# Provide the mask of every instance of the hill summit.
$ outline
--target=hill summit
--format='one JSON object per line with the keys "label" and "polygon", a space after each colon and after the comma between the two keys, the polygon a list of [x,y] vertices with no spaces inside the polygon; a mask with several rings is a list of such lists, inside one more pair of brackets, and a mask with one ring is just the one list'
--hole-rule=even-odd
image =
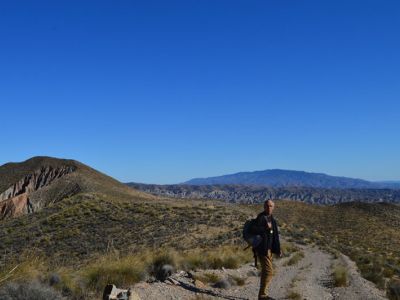
{"label": "hill summit", "polygon": [[19,163],[8,163],[0,166],[0,219],[16,216],[37,211],[49,205],[60,201],[65,198],[82,193],[94,192],[99,193],[126,193],[124,194],[141,193],[127,187],[116,180],[97,171],[75,160],[61,159],[42,156],[38,156]]}

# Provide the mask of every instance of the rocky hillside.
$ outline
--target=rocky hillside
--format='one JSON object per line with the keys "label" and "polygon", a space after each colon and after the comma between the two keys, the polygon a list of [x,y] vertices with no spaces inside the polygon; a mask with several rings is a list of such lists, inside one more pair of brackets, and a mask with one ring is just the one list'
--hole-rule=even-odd
{"label": "rocky hillside", "polygon": [[94,192],[103,192],[108,193],[112,192],[134,194],[135,192],[117,181],[74,160],[59,159],[48,157],[35,157],[20,163],[10,163],[0,166],[0,220],[6,218],[21,215],[38,211],[43,208],[67,198],[81,193]]}
{"label": "rocky hillside", "polygon": [[156,195],[179,198],[210,199],[220,200],[235,203],[259,203],[267,199],[283,199],[299,201],[314,204],[331,204],[354,201],[373,202],[383,202],[400,203],[400,190],[384,189],[332,189],[318,188],[296,187],[286,187],[280,188],[257,186],[233,185],[159,185],[132,183],[128,183],[129,186],[142,191]]}
{"label": "rocky hillside", "polygon": [[364,180],[346,177],[332,176],[321,173],[313,173],[301,171],[275,169],[268,170],[249,172],[244,172],[214,177],[191,179],[183,184],[196,185],[239,185],[256,185],[274,187],[302,187],[325,188],[335,188],[339,189],[356,188],[400,188],[400,184],[396,184],[396,182],[372,182]]}
{"label": "rocky hillside", "polygon": [[234,207],[228,209],[225,203],[213,203],[157,197],[134,189],[77,161],[43,157],[35,157],[24,162],[7,164],[0,167],[1,206],[2,218],[0,222],[0,272],[32,256],[46,257],[46,260],[62,265],[70,265],[78,264],[114,249],[121,253],[130,253],[147,249],[157,249],[168,246],[177,249],[190,249],[206,246],[220,245],[237,237],[238,232],[234,232],[232,227],[226,226],[225,222],[238,226],[247,217],[242,209]]}

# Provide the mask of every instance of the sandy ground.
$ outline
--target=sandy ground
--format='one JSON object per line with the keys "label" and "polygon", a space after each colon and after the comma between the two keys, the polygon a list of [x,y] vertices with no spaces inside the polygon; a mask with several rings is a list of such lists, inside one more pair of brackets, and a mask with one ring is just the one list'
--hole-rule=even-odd
{"label": "sandy ground", "polygon": [[[326,299],[343,300],[364,300],[387,299],[382,291],[378,289],[370,282],[361,277],[354,263],[347,257],[343,255],[336,259],[331,255],[313,246],[299,246],[305,255],[297,264],[290,266],[284,265],[291,257],[274,259],[275,275],[269,289],[269,296],[275,299],[293,299],[322,300]],[[246,299],[257,299],[259,280],[258,272],[253,263],[244,265],[238,269],[206,270],[195,272],[191,274],[181,271],[170,277],[176,282],[171,281],[148,283],[142,282],[135,285],[133,289],[143,300],[162,299],[229,299],[233,300]],[[216,273],[220,278],[239,277],[245,279],[245,284],[240,286],[234,284],[226,288],[216,288],[208,284],[199,284],[195,285],[191,276],[202,273]],[[349,283],[347,287],[334,287],[332,275],[333,265],[338,263],[346,266],[349,276]]]}

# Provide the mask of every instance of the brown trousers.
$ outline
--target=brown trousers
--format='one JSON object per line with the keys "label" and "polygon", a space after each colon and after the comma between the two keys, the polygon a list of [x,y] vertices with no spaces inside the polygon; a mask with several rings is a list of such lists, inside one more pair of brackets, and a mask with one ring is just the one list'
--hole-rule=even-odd
{"label": "brown trousers", "polygon": [[261,268],[260,288],[258,298],[261,299],[266,299],[267,297],[267,293],[266,291],[272,279],[273,275],[272,255],[271,250],[268,250],[267,254],[265,256],[261,255],[258,255],[258,257]]}

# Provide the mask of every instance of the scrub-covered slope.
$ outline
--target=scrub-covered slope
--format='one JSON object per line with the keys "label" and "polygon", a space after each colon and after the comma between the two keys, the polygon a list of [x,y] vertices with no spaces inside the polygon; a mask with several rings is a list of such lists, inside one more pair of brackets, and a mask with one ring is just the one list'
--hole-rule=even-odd
{"label": "scrub-covered slope", "polygon": [[49,205],[60,201],[63,199],[82,193],[92,192],[109,194],[116,193],[130,195],[135,195],[144,194],[128,188],[117,181],[85,165],[73,160],[59,159],[48,157],[35,157],[20,163],[10,163],[0,166],[0,219],[36,212]]}

